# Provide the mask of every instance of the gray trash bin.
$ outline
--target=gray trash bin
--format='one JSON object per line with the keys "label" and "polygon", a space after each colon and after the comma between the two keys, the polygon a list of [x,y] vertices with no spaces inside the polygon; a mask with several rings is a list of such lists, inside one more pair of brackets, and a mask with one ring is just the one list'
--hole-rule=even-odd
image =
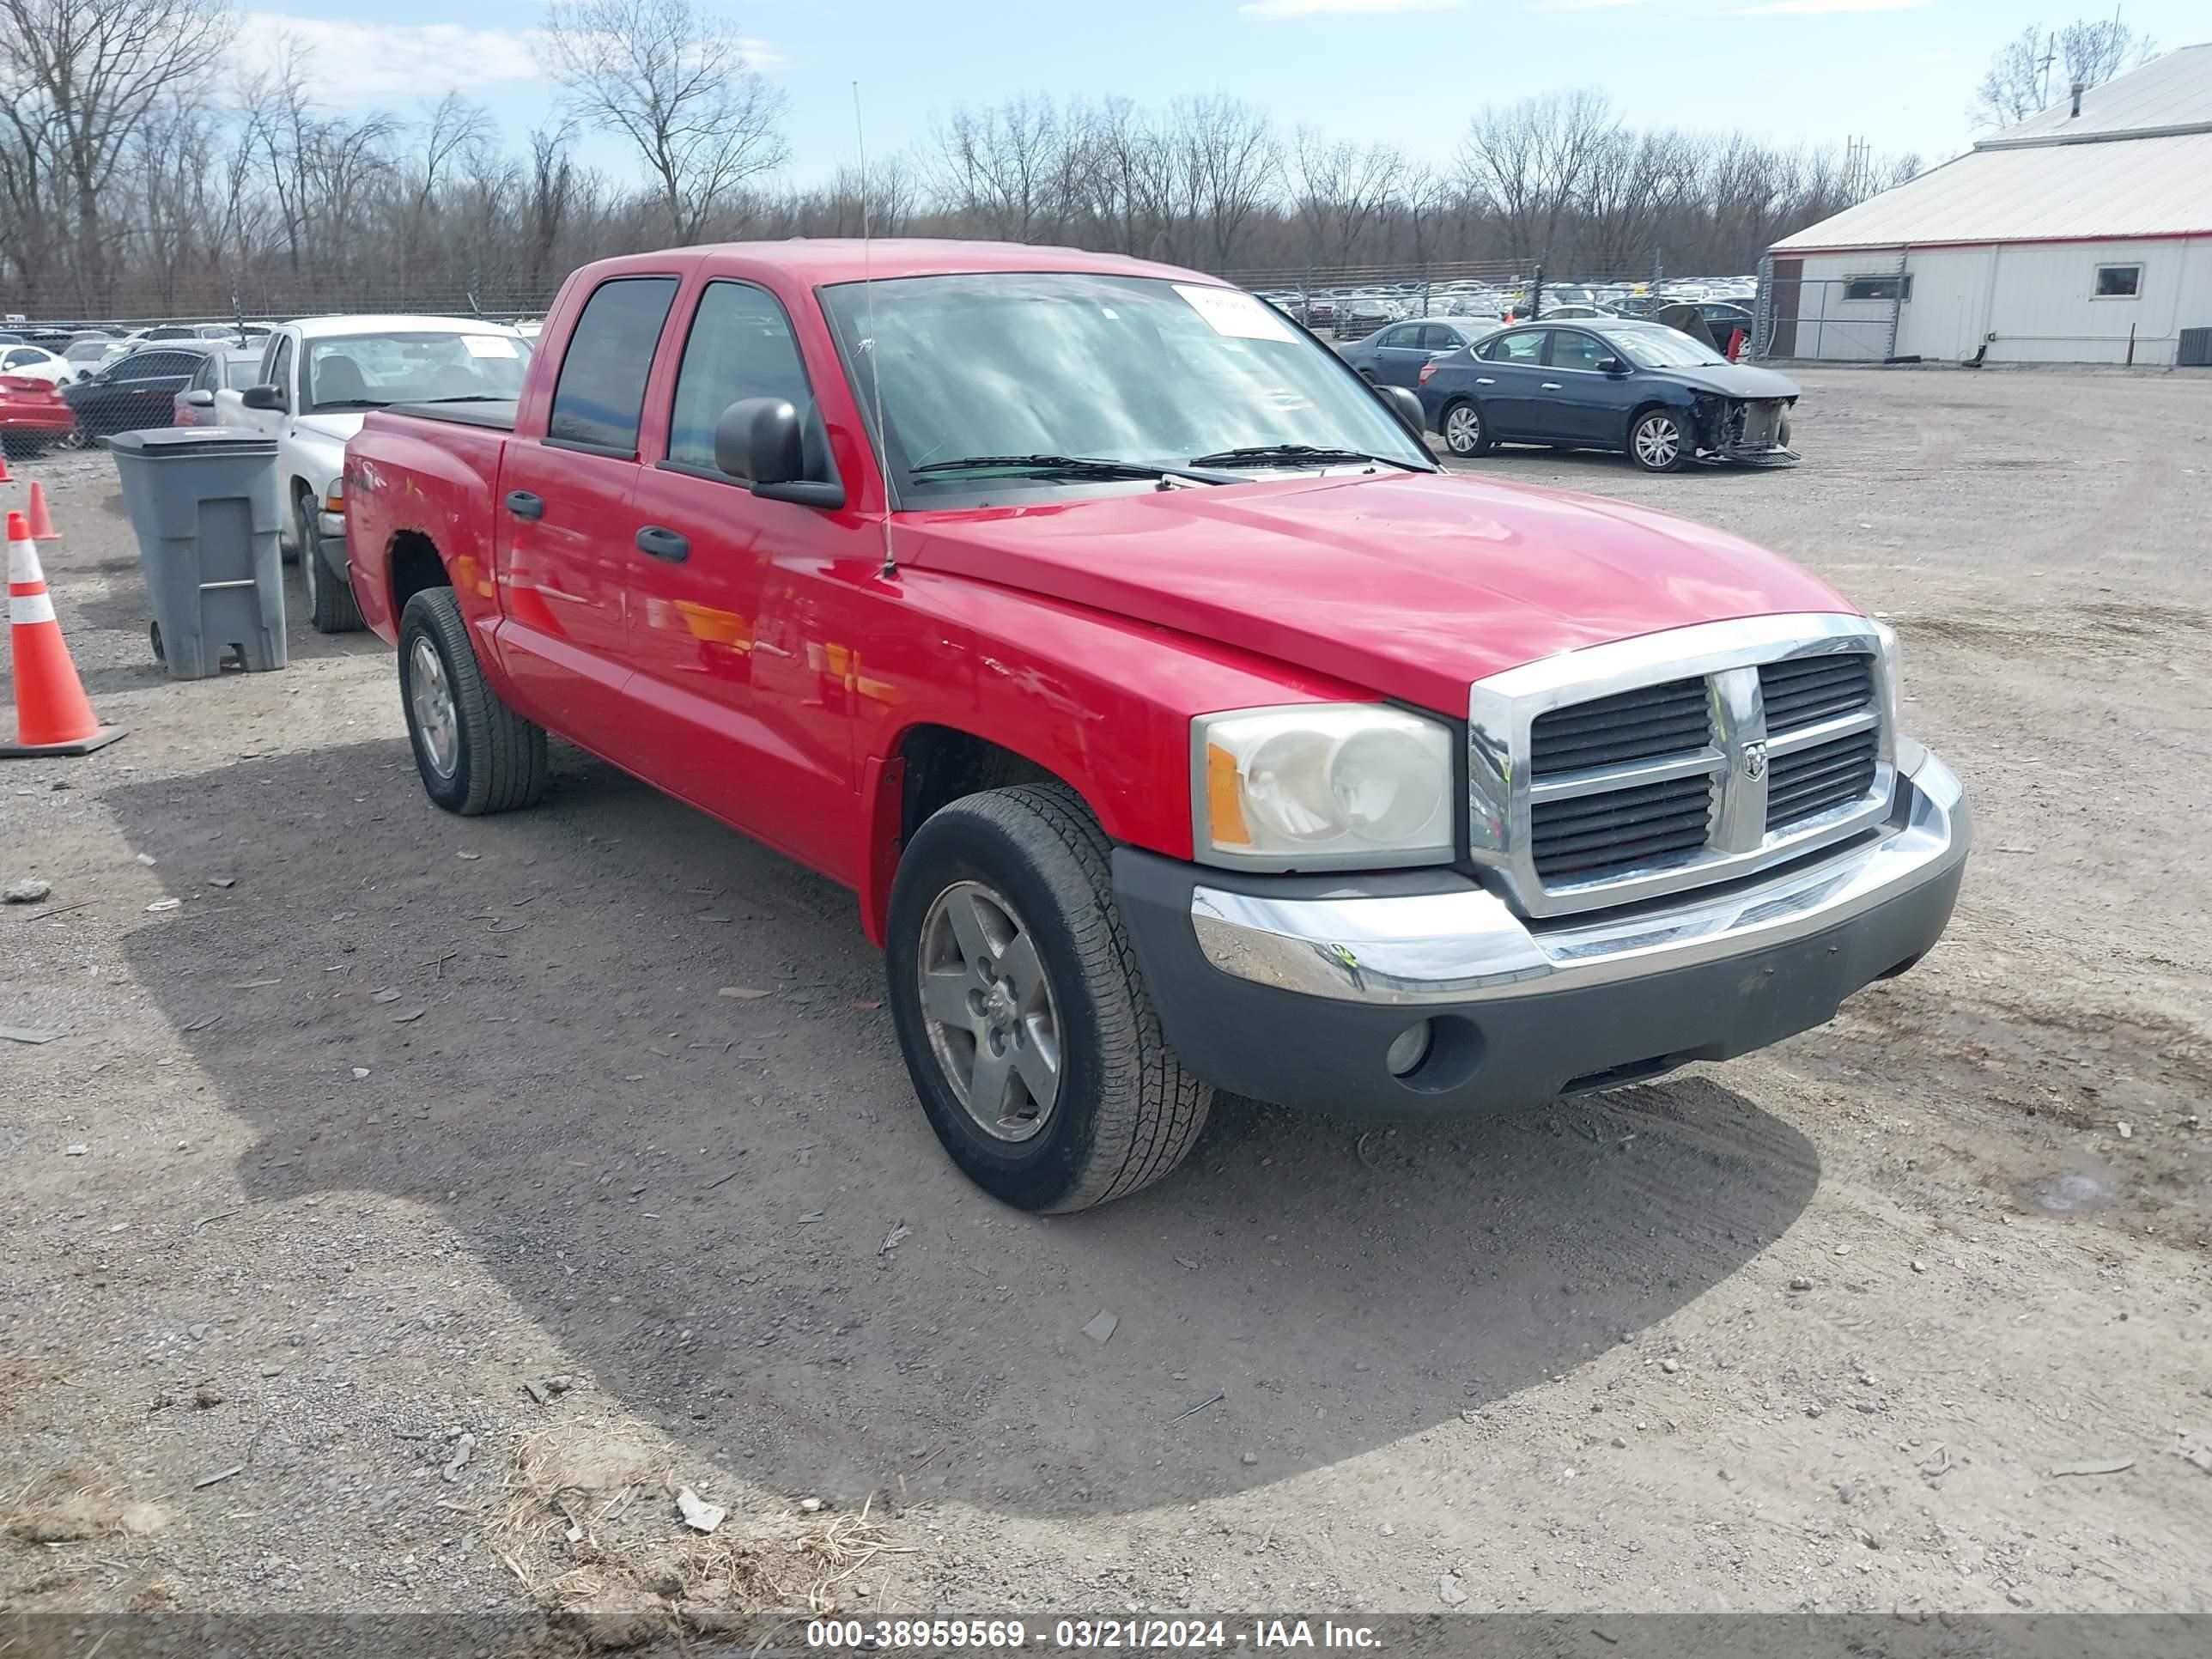
{"label": "gray trash bin", "polygon": [[108,439],[136,537],[153,616],[151,640],[173,678],[199,678],[218,672],[226,650],[234,650],[248,671],[281,669],[288,659],[279,537],[282,507],[276,474],[275,438],[229,428],[169,428],[121,433]]}

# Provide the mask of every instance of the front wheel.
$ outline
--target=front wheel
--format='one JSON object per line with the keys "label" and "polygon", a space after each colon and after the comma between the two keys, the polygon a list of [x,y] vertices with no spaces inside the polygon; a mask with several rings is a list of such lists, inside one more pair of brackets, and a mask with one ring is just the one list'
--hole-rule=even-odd
{"label": "front wheel", "polygon": [[299,565],[304,596],[311,623],[318,631],[328,635],[360,631],[364,624],[350,585],[331,570],[320,550],[315,523],[316,507],[313,498],[303,494],[295,500],[295,534],[300,552]]}
{"label": "front wheel", "polygon": [[436,805],[459,816],[477,816],[534,805],[548,787],[546,733],[506,707],[483,673],[453,589],[438,586],[416,592],[404,606],[398,640],[399,679],[406,724],[425,791]]}
{"label": "front wheel", "polygon": [[1026,1211],[1066,1212],[1129,1194],[1170,1173],[1194,1145],[1212,1105],[1212,1087],[1187,1074],[1167,1046],[1121,925],[1111,886],[1109,842],[1079,799],[1063,786],[1046,783],[994,790],[958,799],[926,821],[905,848],[891,892],[888,933],[889,994],[902,1052],[927,1116],[947,1153],[971,1180],[997,1199]]}
{"label": "front wheel", "polygon": [[1441,431],[1448,452],[1458,458],[1471,458],[1490,453],[1493,443],[1478,406],[1471,399],[1453,403],[1444,412]]}
{"label": "front wheel", "polygon": [[1629,456],[1638,468],[1654,473],[1679,470],[1692,459],[1694,446],[1687,422],[1676,411],[1659,408],[1638,414],[1631,428],[1628,447]]}

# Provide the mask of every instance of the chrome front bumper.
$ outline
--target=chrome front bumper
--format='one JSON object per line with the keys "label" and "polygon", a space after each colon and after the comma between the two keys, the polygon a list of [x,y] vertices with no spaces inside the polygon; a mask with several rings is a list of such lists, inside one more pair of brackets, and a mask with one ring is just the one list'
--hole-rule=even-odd
{"label": "chrome front bumper", "polygon": [[1489,890],[1344,897],[1280,897],[1195,884],[1188,909],[1199,950],[1214,969],[1260,986],[1340,1001],[1385,1006],[1463,1005],[1597,987],[1741,956],[1822,933],[1953,872],[1968,854],[1972,817],[1958,777],[1932,753],[1905,738],[1898,739],[1899,809],[1866,840],[1777,876],[1595,919],[1530,924]]}

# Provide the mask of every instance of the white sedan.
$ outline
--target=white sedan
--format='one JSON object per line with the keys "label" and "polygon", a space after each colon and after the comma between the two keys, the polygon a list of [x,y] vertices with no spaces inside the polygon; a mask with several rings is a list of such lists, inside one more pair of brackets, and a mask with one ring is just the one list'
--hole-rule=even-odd
{"label": "white sedan", "polygon": [[0,348],[0,374],[43,380],[57,386],[71,384],[77,377],[77,367],[61,356],[40,346],[22,344]]}

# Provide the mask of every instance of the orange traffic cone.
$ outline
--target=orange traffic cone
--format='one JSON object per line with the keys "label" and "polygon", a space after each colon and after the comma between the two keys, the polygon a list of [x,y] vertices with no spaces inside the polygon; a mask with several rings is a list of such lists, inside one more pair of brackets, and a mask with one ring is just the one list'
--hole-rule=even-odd
{"label": "orange traffic cone", "polygon": [[1725,355],[1730,362],[1739,362],[1747,340],[1747,336],[1743,328],[1738,327],[1732,331]]}
{"label": "orange traffic cone", "polygon": [[0,447],[0,484],[12,483],[14,481],[7,467],[4,447]]}
{"label": "orange traffic cone", "polygon": [[32,533],[23,514],[11,512],[7,516],[9,600],[18,731],[14,744],[0,744],[0,758],[82,755],[112,743],[125,734],[123,728],[102,726],[90,707],[55,615]]}
{"label": "orange traffic cone", "polygon": [[58,539],[61,534],[53,523],[49,510],[43,483],[33,480],[31,483],[27,506],[29,534],[33,541]]}

